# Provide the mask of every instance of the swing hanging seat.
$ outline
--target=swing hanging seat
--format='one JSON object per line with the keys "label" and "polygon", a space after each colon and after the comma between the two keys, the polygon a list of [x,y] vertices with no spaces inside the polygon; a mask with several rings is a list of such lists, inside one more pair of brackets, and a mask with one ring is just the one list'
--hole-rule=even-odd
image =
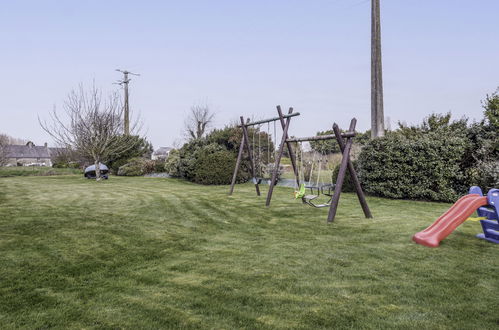
{"label": "swing hanging seat", "polygon": [[319,197],[319,195],[306,195],[302,197],[302,201],[303,203],[313,207],[316,208],[321,208],[328,207],[332,204],[331,203],[332,198],[329,198],[325,203],[321,204],[317,204],[313,202],[313,201]]}

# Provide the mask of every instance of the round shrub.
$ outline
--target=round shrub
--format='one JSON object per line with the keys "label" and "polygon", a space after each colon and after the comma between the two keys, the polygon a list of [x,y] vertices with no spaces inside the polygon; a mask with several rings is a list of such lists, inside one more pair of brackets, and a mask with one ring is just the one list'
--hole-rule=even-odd
{"label": "round shrub", "polygon": [[233,170],[235,166],[236,158],[235,154],[226,150],[220,150],[213,152],[209,150],[201,150],[196,163],[196,168],[193,181],[200,184],[216,184],[220,185],[225,184],[230,184],[232,178]]}

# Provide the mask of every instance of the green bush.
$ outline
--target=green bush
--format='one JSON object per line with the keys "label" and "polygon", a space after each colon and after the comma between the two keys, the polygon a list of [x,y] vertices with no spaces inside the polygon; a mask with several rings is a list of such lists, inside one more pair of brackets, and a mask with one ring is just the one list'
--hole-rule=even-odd
{"label": "green bush", "polygon": [[[347,168],[345,177],[342,188],[341,192],[355,192],[355,188],[349,172]],[[332,174],[332,181],[334,185],[336,183],[340,167],[340,164],[339,164],[335,166],[335,167]],[[358,172],[358,168],[357,161],[352,161],[354,167]]]}
{"label": "green bush", "polygon": [[[241,135],[240,130],[232,127],[228,127],[220,130],[215,130],[204,138],[200,139],[194,139],[184,144],[180,149],[171,152],[165,164],[165,169],[171,176],[185,179],[194,182],[204,184],[230,184],[239,148]],[[249,163],[245,154],[236,179],[238,183],[245,182],[250,179],[249,170]],[[269,147],[265,147],[265,152],[273,152],[273,144]],[[267,141],[267,135],[262,134],[261,141]],[[261,155],[265,155],[262,151]]]}
{"label": "green bush", "polygon": [[179,150],[175,149],[170,151],[169,155],[165,162],[164,167],[164,169],[170,176],[175,177],[180,177],[179,164],[180,161]]}
{"label": "green bush", "polygon": [[[310,141],[310,145],[311,149],[320,153],[323,154],[339,153],[340,149],[336,139],[330,139],[327,140]],[[365,144],[369,141],[371,132],[370,130],[363,133],[357,132],[356,136],[353,139],[353,143],[361,146]],[[334,135],[334,130],[323,131],[317,132],[316,136],[327,135]],[[343,129],[342,132],[346,132]]]}
{"label": "green bush", "polygon": [[152,161],[153,166],[153,170],[152,172],[156,173],[160,173],[165,172],[165,167],[166,161],[162,159],[157,159]]}
{"label": "green bush", "polygon": [[236,155],[230,151],[222,150],[213,151],[208,148],[203,148],[199,153],[199,155],[196,161],[196,168],[193,181],[200,184],[230,184],[236,160]]}
{"label": "green bush", "polygon": [[142,175],[154,172],[154,161],[149,160],[144,158],[131,158],[129,162],[119,168],[116,175],[123,176],[142,176]]}
{"label": "green bush", "polygon": [[461,166],[466,151],[469,147],[469,140],[459,134],[451,134],[448,130],[439,130],[408,138],[401,134],[389,134],[385,137],[372,140],[364,147],[358,159],[360,180],[365,188],[366,192],[383,197],[431,200],[448,202],[454,201],[467,190],[466,179]]}
{"label": "green bush", "polygon": [[152,145],[144,138],[138,136],[128,135],[124,135],[115,137],[117,143],[129,146],[126,152],[110,156],[110,159],[105,162],[109,168],[113,173],[117,173],[120,167],[128,163],[133,159],[142,157],[149,158],[153,150]]}

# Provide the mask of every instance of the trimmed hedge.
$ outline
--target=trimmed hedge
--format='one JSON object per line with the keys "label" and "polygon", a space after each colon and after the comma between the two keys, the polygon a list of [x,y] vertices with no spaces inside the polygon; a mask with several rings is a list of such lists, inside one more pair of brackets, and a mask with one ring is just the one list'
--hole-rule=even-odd
{"label": "trimmed hedge", "polygon": [[469,145],[469,140],[462,136],[440,134],[436,132],[428,132],[427,134],[409,139],[400,134],[391,134],[385,137],[372,140],[365,145],[358,159],[360,179],[367,193],[385,197],[429,200],[450,202],[455,200],[467,191],[466,180],[461,164]]}

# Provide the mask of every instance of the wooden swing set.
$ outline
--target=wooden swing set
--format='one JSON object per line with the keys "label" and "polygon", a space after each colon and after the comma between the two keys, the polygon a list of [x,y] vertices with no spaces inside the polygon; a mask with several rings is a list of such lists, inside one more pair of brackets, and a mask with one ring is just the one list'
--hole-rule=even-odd
{"label": "wooden swing set", "polygon": [[[333,222],[335,218],[342,188],[345,178],[347,169],[348,170],[360,204],[366,218],[372,218],[372,216],[359,181],[356,171],[350,158],[350,153],[355,135],[356,119],[351,120],[348,132],[342,133],[338,125],[334,122],[333,129],[334,134],[299,138],[289,138],[288,133],[291,118],[300,115],[300,113],[293,113],[293,108],[289,108],[288,114],[283,115],[281,107],[277,106],[278,117],[252,122],[248,120],[245,122],[244,117],[240,117],[242,129],[243,133],[229,194],[232,195],[236,181],[237,176],[243,155],[244,148],[246,148],[250,164],[250,168],[253,178],[257,195],[260,196],[260,192],[259,185],[260,181],[256,179],[257,176],[253,153],[249,138],[248,129],[249,127],[266,123],[280,121],[282,129],[282,136],[275,159],[266,200],[266,207],[270,205],[275,184],[277,180],[280,164],[285,148],[287,148],[294,174],[297,187],[316,189],[316,194],[307,195],[303,194],[302,201],[306,204],[316,207],[329,207],[329,211],[327,219],[328,223]],[[296,143],[314,141],[329,140],[336,139],[342,153],[342,159],[335,185],[330,184],[322,186],[312,187],[306,187],[300,184],[299,170],[295,153],[292,147],[292,143]],[[313,200],[320,194],[330,197],[325,204],[315,204]]]}

